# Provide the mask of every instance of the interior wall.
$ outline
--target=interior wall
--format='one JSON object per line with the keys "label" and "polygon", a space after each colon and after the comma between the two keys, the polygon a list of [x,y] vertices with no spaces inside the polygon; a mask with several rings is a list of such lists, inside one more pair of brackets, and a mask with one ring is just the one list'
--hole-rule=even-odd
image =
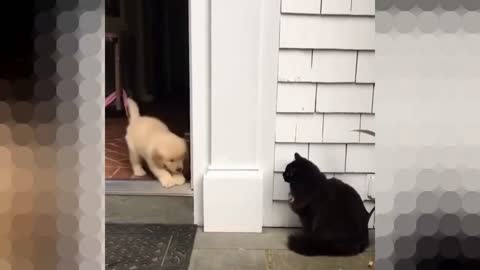
{"label": "interior wall", "polygon": [[151,43],[152,47],[151,54],[148,58],[153,60],[152,70],[153,78],[153,94],[160,96],[169,95],[184,95],[188,96],[189,90],[189,58],[188,9],[188,0],[171,1],[167,0],[145,0],[151,9],[149,21],[151,21]]}
{"label": "interior wall", "polygon": [[[144,72],[140,79],[136,71],[139,64],[137,53],[137,41],[138,35],[137,31],[137,4],[133,1],[125,1],[125,21],[129,29],[122,34],[122,53],[121,57],[122,63],[122,82],[125,89],[138,99],[138,80],[145,80],[145,86],[151,95],[156,97],[171,96],[189,96],[189,65],[188,0],[171,1],[165,0],[144,0],[142,5],[144,9],[143,28],[145,39],[143,51],[145,55]],[[107,93],[114,88],[114,52],[113,43],[108,42],[106,56],[106,77]]]}

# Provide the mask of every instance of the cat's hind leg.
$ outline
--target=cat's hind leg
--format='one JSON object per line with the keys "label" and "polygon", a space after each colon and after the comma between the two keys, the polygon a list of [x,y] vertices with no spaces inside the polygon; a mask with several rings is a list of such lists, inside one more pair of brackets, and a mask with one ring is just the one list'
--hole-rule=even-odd
{"label": "cat's hind leg", "polygon": [[298,234],[293,234],[288,237],[288,240],[287,245],[290,250],[298,254],[304,255],[307,256],[313,256],[318,255],[313,243],[312,242],[311,234],[305,233],[296,233]]}
{"label": "cat's hind leg", "polygon": [[313,232],[314,227],[313,220],[310,216],[306,215],[302,215],[304,216],[300,216],[300,220],[302,225],[303,230],[305,233],[309,233]]}
{"label": "cat's hind leg", "polygon": [[337,239],[316,233],[298,233],[298,234],[289,235],[287,244],[289,249],[301,255],[308,256],[352,256],[364,251],[364,246],[358,242],[358,239],[348,238],[339,238]]}

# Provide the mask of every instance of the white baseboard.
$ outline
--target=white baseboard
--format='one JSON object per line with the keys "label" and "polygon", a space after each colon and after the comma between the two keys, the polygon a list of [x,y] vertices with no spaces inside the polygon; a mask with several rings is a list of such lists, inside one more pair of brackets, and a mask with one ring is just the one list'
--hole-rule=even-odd
{"label": "white baseboard", "polygon": [[210,170],[205,175],[203,184],[204,212],[204,222],[203,224],[205,232],[262,232],[263,218],[263,175],[261,171],[257,170]]}

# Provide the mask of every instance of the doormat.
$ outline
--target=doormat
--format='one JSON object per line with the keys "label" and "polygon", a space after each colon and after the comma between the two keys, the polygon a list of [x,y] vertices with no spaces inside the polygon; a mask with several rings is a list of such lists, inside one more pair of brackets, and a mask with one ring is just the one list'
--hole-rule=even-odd
{"label": "doormat", "polygon": [[188,268],[193,247],[196,231],[196,225],[177,225],[155,224],[106,224],[105,232],[106,240],[106,270],[187,270]]}

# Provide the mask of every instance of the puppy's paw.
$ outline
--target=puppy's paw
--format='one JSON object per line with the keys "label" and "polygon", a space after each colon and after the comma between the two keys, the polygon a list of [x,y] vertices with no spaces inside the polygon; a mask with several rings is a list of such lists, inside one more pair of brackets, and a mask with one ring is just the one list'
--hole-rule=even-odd
{"label": "puppy's paw", "polygon": [[134,176],[141,177],[146,175],[146,174],[145,170],[141,167],[135,167],[134,166],[133,171]]}
{"label": "puppy's paw", "polygon": [[176,185],[175,181],[172,176],[168,174],[164,174],[159,180],[162,186],[166,188],[168,188],[172,187]]}
{"label": "puppy's paw", "polygon": [[172,176],[173,180],[174,181],[176,185],[182,185],[184,184],[186,180],[184,176],[181,174],[176,174]]}

